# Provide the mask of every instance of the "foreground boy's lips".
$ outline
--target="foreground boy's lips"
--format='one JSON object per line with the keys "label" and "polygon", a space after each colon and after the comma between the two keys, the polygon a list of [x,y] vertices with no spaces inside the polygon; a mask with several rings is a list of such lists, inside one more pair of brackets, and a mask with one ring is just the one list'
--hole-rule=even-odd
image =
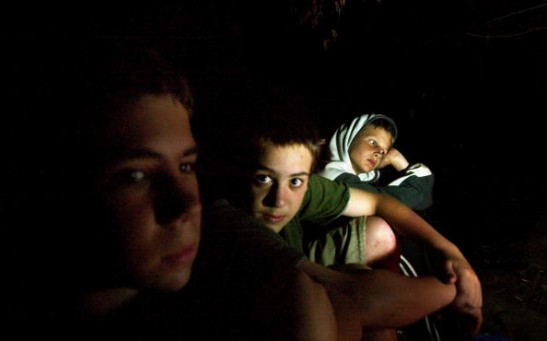
{"label": "foreground boy's lips", "polygon": [[196,246],[192,245],[193,246],[186,247],[175,253],[169,255],[163,258],[166,262],[176,264],[189,264],[193,262],[197,254],[197,244]]}

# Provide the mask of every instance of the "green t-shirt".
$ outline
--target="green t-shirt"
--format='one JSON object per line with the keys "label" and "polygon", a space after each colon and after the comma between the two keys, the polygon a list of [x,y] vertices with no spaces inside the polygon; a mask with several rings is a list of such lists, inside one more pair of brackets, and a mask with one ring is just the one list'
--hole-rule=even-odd
{"label": "green t-shirt", "polygon": [[324,225],[339,217],[346,207],[350,196],[348,184],[332,181],[317,175],[311,175],[309,180],[308,187],[306,192],[300,209],[296,216],[280,231],[280,235],[286,240],[288,244],[302,252],[303,248],[303,230],[302,223],[317,225]]}

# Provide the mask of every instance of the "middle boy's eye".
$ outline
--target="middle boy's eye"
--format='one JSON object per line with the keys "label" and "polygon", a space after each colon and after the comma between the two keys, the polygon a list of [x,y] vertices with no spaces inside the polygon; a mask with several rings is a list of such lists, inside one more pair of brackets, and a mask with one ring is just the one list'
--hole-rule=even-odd
{"label": "middle boy's eye", "polygon": [[300,187],[304,184],[304,180],[300,178],[294,178],[290,180],[290,183],[292,187]]}
{"label": "middle boy's eye", "polygon": [[263,184],[268,184],[272,182],[272,178],[269,176],[265,174],[257,174],[254,176],[254,180],[256,183]]}

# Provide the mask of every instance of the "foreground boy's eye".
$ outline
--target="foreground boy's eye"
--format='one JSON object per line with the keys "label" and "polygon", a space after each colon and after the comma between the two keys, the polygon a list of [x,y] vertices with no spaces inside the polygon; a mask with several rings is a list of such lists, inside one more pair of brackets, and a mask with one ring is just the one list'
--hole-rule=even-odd
{"label": "foreground boy's eye", "polygon": [[265,174],[258,174],[254,176],[254,181],[260,184],[267,184],[272,182],[272,178],[269,176]]}
{"label": "foreground boy's eye", "polygon": [[143,184],[143,183],[149,179],[149,174],[142,170],[129,169],[125,169],[117,172],[108,177],[108,186],[112,186],[111,188],[123,187]]}
{"label": "foreground boy's eye", "polygon": [[184,163],[180,164],[179,168],[182,173],[190,173],[194,172],[196,168],[196,164],[192,162],[187,162],[189,163]]}
{"label": "foreground boy's eye", "polygon": [[136,171],[131,171],[128,175],[128,180],[130,180],[132,182],[137,183],[142,181],[146,178],[146,174],[144,171],[140,170],[134,170]]}

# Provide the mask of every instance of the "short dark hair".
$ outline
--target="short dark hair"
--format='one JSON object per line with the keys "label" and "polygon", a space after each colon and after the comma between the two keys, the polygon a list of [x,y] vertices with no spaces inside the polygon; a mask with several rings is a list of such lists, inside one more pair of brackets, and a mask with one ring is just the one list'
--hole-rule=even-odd
{"label": "short dark hair", "polygon": [[[2,147],[7,149],[7,155],[15,162],[10,162],[9,178],[31,179],[41,175],[48,178],[48,182],[57,182],[54,189],[60,189],[63,182],[69,178],[62,174],[73,170],[80,158],[88,158],[87,149],[91,134],[114,115],[129,110],[138,98],[148,94],[155,95],[170,94],[191,112],[193,104],[190,88],[186,79],[180,76],[178,70],[161,55],[159,50],[135,41],[88,37],[83,37],[75,41],[62,39],[50,42],[47,50],[42,50],[41,41],[29,43],[29,56],[24,56],[17,67],[18,72],[10,74],[15,84],[6,115],[10,123],[4,127],[3,138],[19,141],[6,147],[3,142]],[[33,155],[33,165],[27,164],[25,155]]]}
{"label": "short dark hair", "polygon": [[397,128],[393,120],[389,119],[385,117],[377,117],[370,121],[367,125],[370,125],[376,127],[382,128],[388,132],[392,137],[393,143],[396,141],[398,133]]}
{"label": "short dark hair", "polygon": [[265,144],[271,144],[275,146],[281,146],[302,145],[311,153],[312,159],[311,172],[315,168],[321,149],[321,141],[319,137],[318,129],[311,124],[307,124],[307,122],[296,117],[276,116],[271,116],[262,120],[255,125],[251,134],[250,143],[250,153],[251,159],[254,163],[262,151]]}

